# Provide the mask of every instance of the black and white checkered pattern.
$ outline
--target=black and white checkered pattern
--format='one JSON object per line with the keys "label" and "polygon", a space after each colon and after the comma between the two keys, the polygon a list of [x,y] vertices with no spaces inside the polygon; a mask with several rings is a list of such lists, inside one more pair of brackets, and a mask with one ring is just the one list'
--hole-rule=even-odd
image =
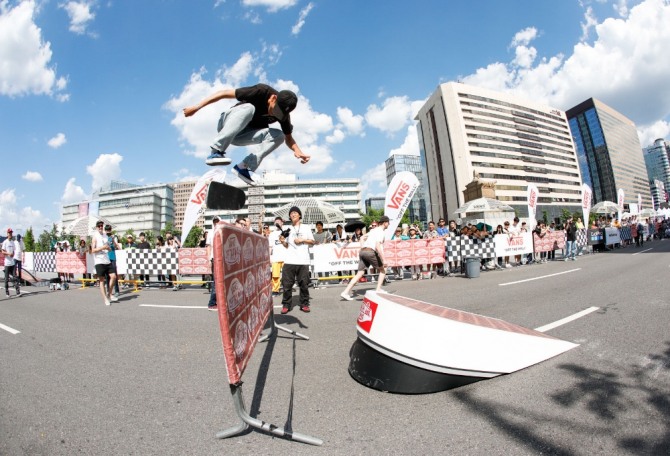
{"label": "black and white checkered pattern", "polygon": [[587,234],[586,229],[580,229],[576,231],[576,245],[582,247],[587,245],[588,238]]}
{"label": "black and white checkered pattern", "polygon": [[623,240],[632,240],[632,231],[630,227],[626,226],[627,227],[621,227],[619,230],[620,234],[620,238]]}
{"label": "black and white checkered pattern", "polygon": [[133,250],[128,251],[127,268],[127,273],[132,274],[157,275],[169,275],[178,273],[178,252],[173,250],[169,251],[161,250]]}
{"label": "black and white checkered pattern", "polygon": [[495,258],[495,249],[494,238],[493,236],[489,236],[483,240],[466,236],[460,236],[460,249],[461,259],[469,257],[486,258],[484,259]]}
{"label": "black and white checkered pattern", "polygon": [[56,259],[55,261],[56,253],[54,252],[35,252],[33,258],[33,267],[35,272],[56,272]]}
{"label": "black and white checkered pattern", "polygon": [[455,262],[460,261],[461,257],[461,241],[460,236],[451,236],[446,238],[446,261],[451,262]]}

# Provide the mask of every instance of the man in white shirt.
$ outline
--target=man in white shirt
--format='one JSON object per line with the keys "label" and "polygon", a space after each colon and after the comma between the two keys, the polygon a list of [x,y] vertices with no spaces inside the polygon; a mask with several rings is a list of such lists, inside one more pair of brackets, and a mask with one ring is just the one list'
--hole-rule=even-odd
{"label": "man in white shirt", "polygon": [[303,225],[301,221],[302,215],[301,210],[295,206],[289,210],[289,217],[292,223],[289,234],[287,238],[280,236],[279,240],[285,249],[281,283],[284,290],[283,294],[281,314],[287,314],[292,308],[292,289],[293,285],[297,280],[300,290],[300,310],[307,313],[310,312],[309,292],[310,274],[309,268],[310,262],[309,246],[315,243],[311,229]]}
{"label": "man in white shirt", "polygon": [[389,217],[385,216],[381,216],[378,222],[378,226],[370,231],[363,240],[359,255],[359,262],[358,271],[356,275],[341,294],[342,298],[349,301],[354,300],[350,293],[355,284],[359,281],[364,274],[367,268],[371,266],[377,270],[379,274],[376,291],[380,292],[385,279],[385,271],[383,245],[385,238],[385,231],[389,225]]}
{"label": "man in white shirt", "polygon": [[280,217],[275,217],[275,224],[276,230],[271,232],[268,237],[268,240],[270,252],[271,266],[272,288],[272,296],[277,296],[280,294],[281,278],[281,274],[284,263],[284,259],[286,250],[282,245],[280,238],[283,227],[283,219]]}
{"label": "man in white shirt", "polygon": [[4,283],[5,287],[6,295],[9,299],[10,296],[9,289],[9,275],[13,277],[16,293],[18,296],[20,293],[20,285],[14,272],[15,264],[15,241],[13,237],[13,232],[11,228],[7,228],[7,238],[2,243],[1,252],[3,260],[5,279]]}
{"label": "man in white shirt", "polygon": [[[96,273],[99,281],[99,286],[105,305],[109,306],[113,302],[118,302],[118,298],[112,295],[112,291],[116,280],[116,274],[112,266],[108,253],[110,249],[108,236],[103,232],[104,222],[100,220],[96,224],[96,232],[92,235],[91,249],[94,259]],[[109,277],[109,287],[105,287],[107,274]]]}

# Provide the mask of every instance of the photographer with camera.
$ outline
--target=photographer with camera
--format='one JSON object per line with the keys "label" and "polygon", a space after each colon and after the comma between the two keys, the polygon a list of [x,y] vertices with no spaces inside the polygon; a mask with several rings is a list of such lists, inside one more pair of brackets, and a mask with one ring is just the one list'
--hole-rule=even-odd
{"label": "photographer with camera", "polygon": [[283,218],[277,216],[274,221],[276,229],[269,234],[268,239],[270,251],[272,286],[272,296],[278,296],[280,293],[281,277],[283,265],[284,265],[285,249],[282,245],[280,238],[283,228]]}
{"label": "photographer with camera", "polygon": [[285,314],[292,310],[292,287],[297,280],[300,290],[300,310],[306,313],[310,312],[310,298],[309,293],[310,273],[309,269],[310,261],[309,246],[315,244],[314,238],[311,229],[301,223],[302,215],[301,210],[295,206],[288,211],[292,226],[281,232],[279,239],[285,249],[284,263],[281,282],[283,289],[282,309],[280,313]]}

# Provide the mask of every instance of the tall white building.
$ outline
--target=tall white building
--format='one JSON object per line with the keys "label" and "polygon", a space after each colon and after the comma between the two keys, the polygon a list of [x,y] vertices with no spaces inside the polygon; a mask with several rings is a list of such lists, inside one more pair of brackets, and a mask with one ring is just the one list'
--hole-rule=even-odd
{"label": "tall white building", "polygon": [[454,210],[464,203],[463,191],[476,174],[483,180],[496,181],[496,198],[515,208],[520,217],[527,217],[527,187],[530,182],[538,186],[539,193],[537,215],[540,219],[545,211],[549,219],[560,217],[564,208],[572,212],[581,210],[581,177],[570,129],[564,112],[507,94],[453,82],[440,85],[421,108],[416,118],[419,122],[422,153],[425,163],[431,205],[429,211],[433,220],[443,217],[450,218],[454,216]]}

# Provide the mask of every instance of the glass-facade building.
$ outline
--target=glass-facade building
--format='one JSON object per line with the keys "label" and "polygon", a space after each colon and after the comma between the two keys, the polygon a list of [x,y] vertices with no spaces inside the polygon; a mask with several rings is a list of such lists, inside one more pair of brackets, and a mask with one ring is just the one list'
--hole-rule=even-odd
{"label": "glass-facade building", "polygon": [[626,207],[630,202],[637,202],[637,194],[641,195],[643,207],[651,207],[650,186],[639,140],[634,123],[618,112],[598,100],[591,98],[570,109],[566,113],[577,152],[582,178],[593,189],[593,203],[604,201],[617,202],[618,189],[624,189]]}
{"label": "glass-facade building", "polygon": [[665,189],[670,189],[670,143],[662,139],[657,139],[652,146],[647,147],[643,151],[645,163],[651,189],[652,197],[654,204],[654,209],[658,209],[659,205],[668,201],[668,196]]}
{"label": "glass-facade building", "polygon": [[385,160],[387,184],[388,186],[396,174],[405,171],[409,171],[416,175],[419,181],[419,186],[407,209],[409,218],[413,222],[425,222],[429,221],[429,214],[428,209],[430,202],[426,184],[426,180],[424,171],[425,165],[420,155],[393,154]]}

